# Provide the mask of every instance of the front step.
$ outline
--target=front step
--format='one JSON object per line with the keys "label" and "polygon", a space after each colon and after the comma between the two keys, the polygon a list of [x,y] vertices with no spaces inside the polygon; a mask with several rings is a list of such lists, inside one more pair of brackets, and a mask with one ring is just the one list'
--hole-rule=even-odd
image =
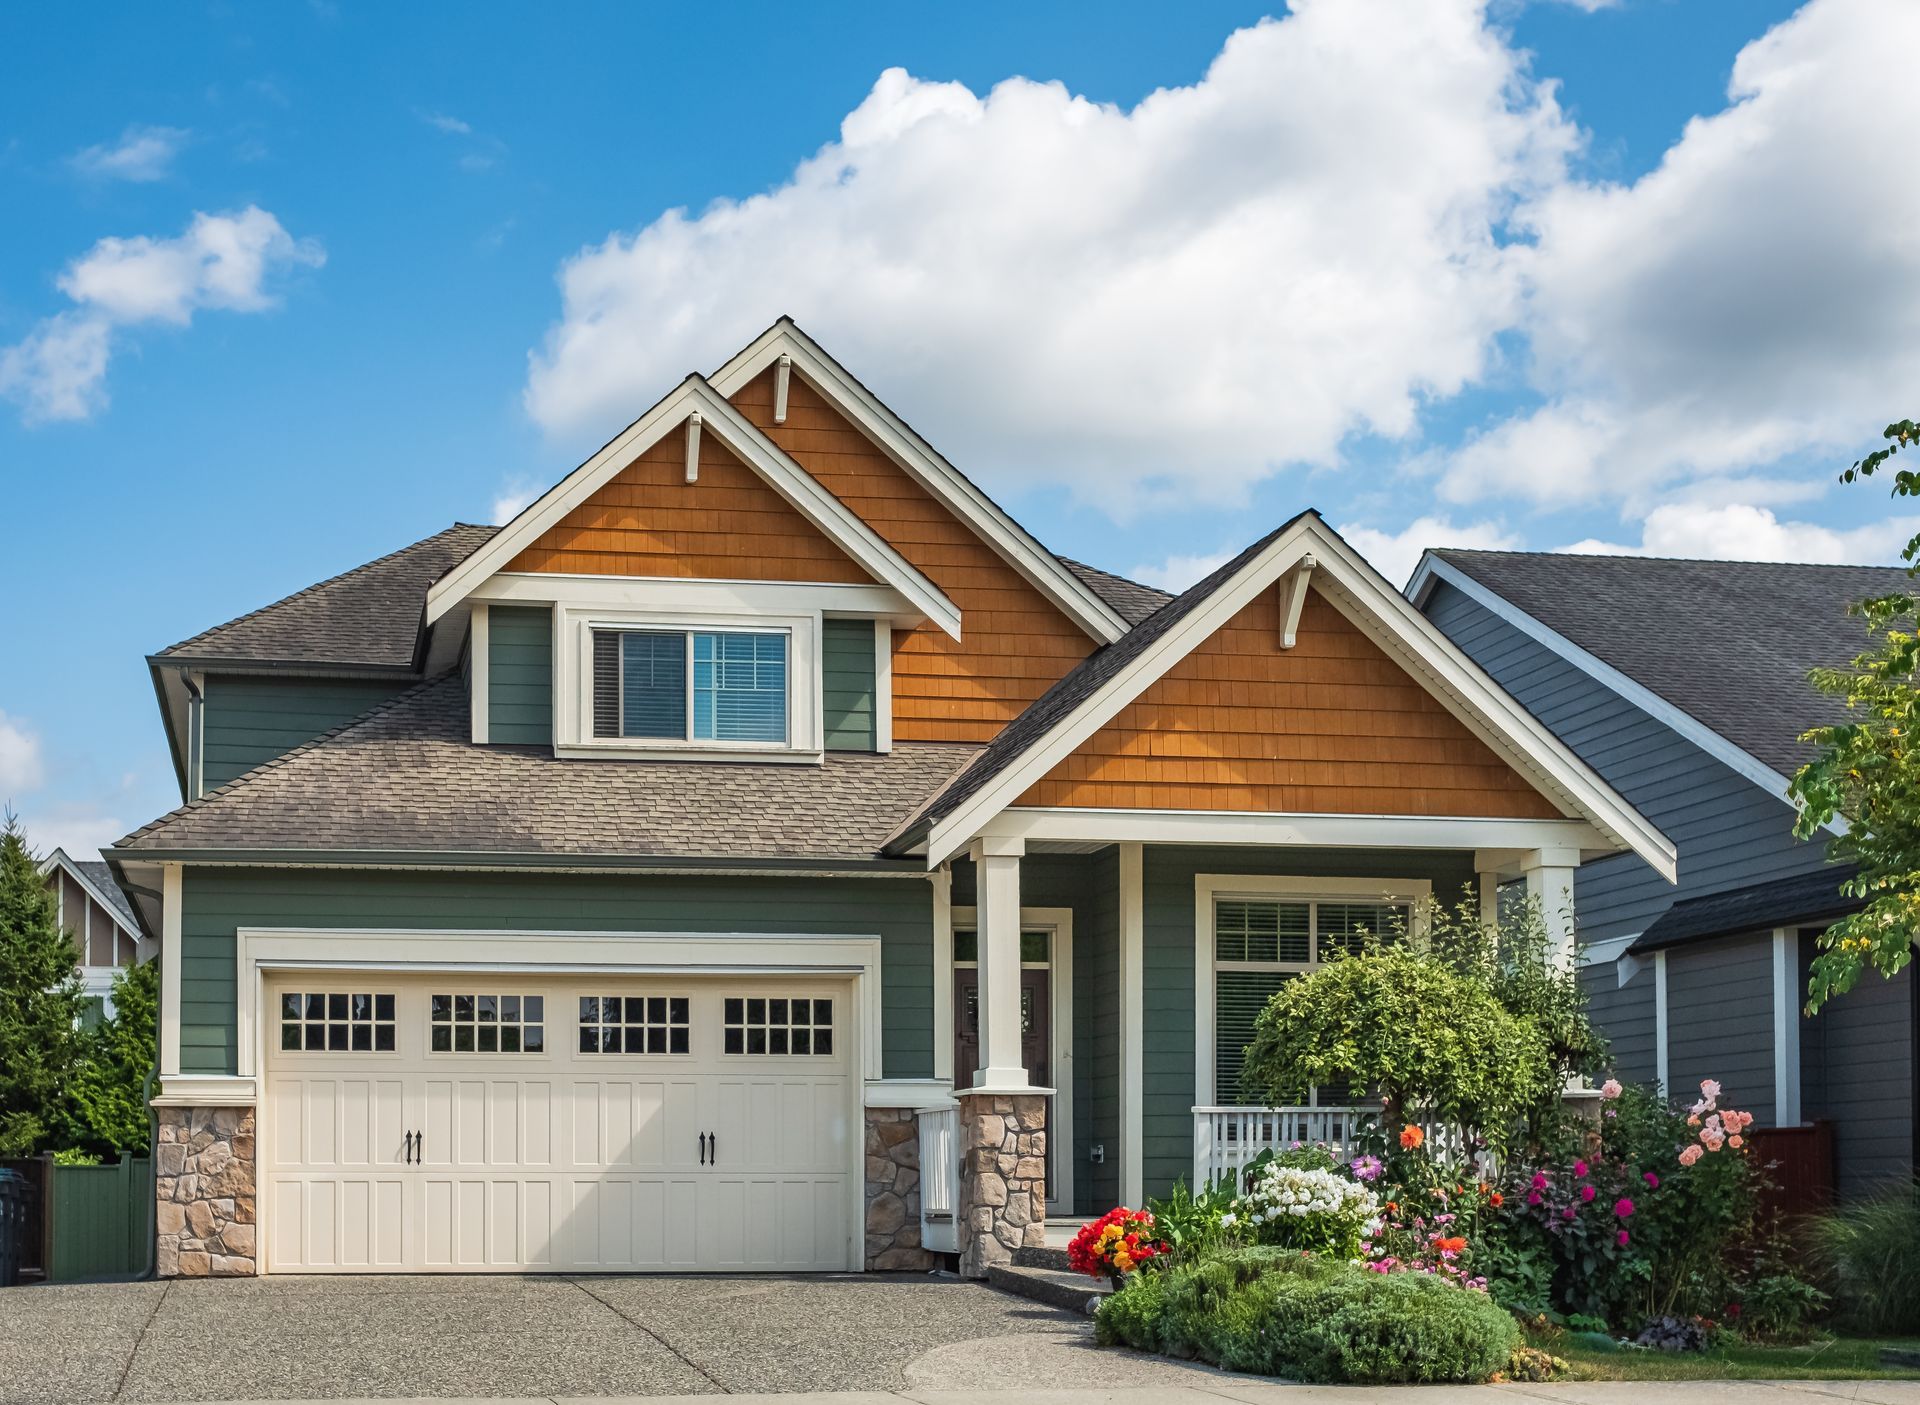
{"label": "front step", "polygon": [[1022,1256],[1042,1251],[1023,1249],[1016,1256],[1016,1263],[1009,1265],[993,1265],[988,1268],[987,1283],[993,1288],[1050,1306],[1092,1316],[1100,1300],[1113,1292],[1109,1285],[1080,1274],[1048,1267],[1033,1267],[1019,1261]]}
{"label": "front step", "polygon": [[1013,1251],[1013,1262],[1015,1266],[1066,1272],[1072,1272],[1066,1248],[1054,1246],[1024,1246]]}

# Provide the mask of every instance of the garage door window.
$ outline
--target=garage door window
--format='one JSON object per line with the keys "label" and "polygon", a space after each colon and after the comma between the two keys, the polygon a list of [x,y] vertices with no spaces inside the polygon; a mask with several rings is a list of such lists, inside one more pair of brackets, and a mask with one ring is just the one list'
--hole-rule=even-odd
{"label": "garage door window", "polygon": [[395,996],[390,993],[313,992],[284,992],[281,996],[281,1049],[285,1051],[324,1052],[392,1052],[395,1048]]}
{"label": "garage door window", "polygon": [[830,998],[770,997],[728,997],[724,1004],[724,1051],[729,1054],[830,1056],[833,1052],[833,1002]]}
{"label": "garage door window", "polygon": [[494,992],[432,994],[430,1009],[430,1049],[437,1053],[544,1053],[544,996]]}
{"label": "garage door window", "polygon": [[580,1052],[591,1054],[661,1054],[684,1055],[690,1052],[689,999],[684,996],[603,996],[580,997]]}

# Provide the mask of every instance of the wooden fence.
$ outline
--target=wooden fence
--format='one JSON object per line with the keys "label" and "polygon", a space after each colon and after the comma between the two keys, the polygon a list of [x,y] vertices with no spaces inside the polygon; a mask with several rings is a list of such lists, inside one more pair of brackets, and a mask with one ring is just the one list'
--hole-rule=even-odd
{"label": "wooden fence", "polygon": [[21,1268],[24,1281],[62,1281],[133,1276],[146,1272],[151,1261],[153,1184],[150,1157],[123,1155],[117,1164],[94,1166],[56,1166],[50,1156],[0,1161],[0,1168],[19,1171],[31,1185],[29,1221]]}

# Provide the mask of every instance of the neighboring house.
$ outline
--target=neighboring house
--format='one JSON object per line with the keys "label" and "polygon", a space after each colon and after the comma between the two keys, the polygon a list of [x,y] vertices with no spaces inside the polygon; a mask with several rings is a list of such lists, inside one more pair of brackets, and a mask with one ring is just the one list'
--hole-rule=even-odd
{"label": "neighboring house", "polygon": [[86,1020],[94,1022],[113,1014],[112,983],[119,969],[144,962],[152,953],[139,928],[138,921],[105,861],[78,862],[57,848],[41,862],[41,872],[55,897],[59,925],[69,933],[75,945],[87,998]]}
{"label": "neighboring house", "polygon": [[1580,863],[1623,853],[1670,873],[1673,847],[1584,763],[1492,683],[1313,513],[1297,515],[1177,598],[1052,555],[788,320],[707,376],[693,375],[503,528],[457,526],[150,659],[188,804],[124,838],[109,855],[164,938],[159,1178],[162,1273],[579,1269],[800,1270],[921,1267],[952,1251],[970,1275],[1045,1235],[1044,1221],[1131,1203],[1269,1142],[1345,1124],[1338,1106],[1264,1112],[1236,1107],[1239,1056],[1262,998],[1325,951],[1429,894],[1495,896],[1503,879],[1562,894]]}
{"label": "neighboring house", "polygon": [[1903,569],[1447,550],[1426,553],[1406,593],[1459,646],[1677,845],[1678,885],[1626,854],[1581,869],[1575,891],[1593,1009],[1609,1034],[1619,1075],[1688,1093],[1710,1076],[1765,1126],[1831,1122],[1839,1189],[1848,1195],[1910,1172],[1914,1163],[1914,989],[1909,970],[1888,981],[1872,973],[1813,1018],[1801,1015],[1817,933],[1853,905],[1838,889],[1851,870],[1826,861],[1826,839],[1796,841],[1787,781],[1811,753],[1800,734],[1843,716],[1844,708],[1806,683],[1811,667],[1844,664],[1867,644],[1863,625],[1845,613],[1849,601],[1912,586]]}

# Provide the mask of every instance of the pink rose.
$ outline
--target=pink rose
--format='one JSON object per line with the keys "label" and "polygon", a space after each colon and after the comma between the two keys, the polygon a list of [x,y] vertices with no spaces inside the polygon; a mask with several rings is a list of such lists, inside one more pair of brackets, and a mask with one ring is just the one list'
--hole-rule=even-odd
{"label": "pink rose", "polygon": [[1744,1144],[1744,1140],[1742,1136],[1738,1134],[1733,1134],[1728,1139],[1728,1145],[1735,1149],[1741,1148]]}
{"label": "pink rose", "polygon": [[1657,1189],[1660,1183],[1660,1178],[1652,1171],[1643,1172],[1642,1178],[1650,1190]]}
{"label": "pink rose", "polygon": [[1616,1236],[1616,1241],[1619,1246],[1624,1247],[1628,1245],[1630,1241],[1630,1234],[1626,1229],[1620,1229]]}
{"label": "pink rose", "polygon": [[1567,1205],[1562,1212],[1562,1218],[1570,1221],[1574,1219],[1576,1215],[1575,1208],[1571,1205]]}
{"label": "pink rose", "polygon": [[1710,1102],[1718,1099],[1722,1091],[1722,1086],[1718,1081],[1711,1079],[1704,1079],[1700,1085],[1701,1093],[1706,1100]]}
{"label": "pink rose", "polygon": [[1593,1185],[1589,1184],[1581,1187],[1581,1197],[1582,1202],[1590,1202],[1596,1197],[1596,1190]]}
{"label": "pink rose", "polygon": [[1629,1198],[1623,1197],[1616,1201],[1613,1208],[1616,1217],[1623,1219],[1630,1217],[1635,1211],[1634,1202]]}
{"label": "pink rose", "polygon": [[1544,1172],[1536,1172],[1532,1178],[1531,1183],[1532,1188],[1536,1190],[1544,1190],[1548,1184],[1548,1179]]}
{"label": "pink rose", "polygon": [[1690,1167],[1698,1161],[1704,1153],[1701,1145],[1689,1143],[1679,1154],[1679,1163],[1684,1167]]}
{"label": "pink rose", "polygon": [[1525,1202],[1530,1206],[1539,1206],[1542,1202],[1543,1198],[1541,1192],[1537,1190],[1529,1191]]}
{"label": "pink rose", "polygon": [[1577,1160],[1573,1166],[1573,1172],[1576,1178],[1585,1178],[1589,1173],[1589,1167],[1587,1162],[1583,1160]]}
{"label": "pink rose", "polygon": [[1623,1093],[1623,1087],[1617,1080],[1609,1078],[1602,1086],[1600,1090],[1603,1098],[1607,1100],[1617,1099]]}

